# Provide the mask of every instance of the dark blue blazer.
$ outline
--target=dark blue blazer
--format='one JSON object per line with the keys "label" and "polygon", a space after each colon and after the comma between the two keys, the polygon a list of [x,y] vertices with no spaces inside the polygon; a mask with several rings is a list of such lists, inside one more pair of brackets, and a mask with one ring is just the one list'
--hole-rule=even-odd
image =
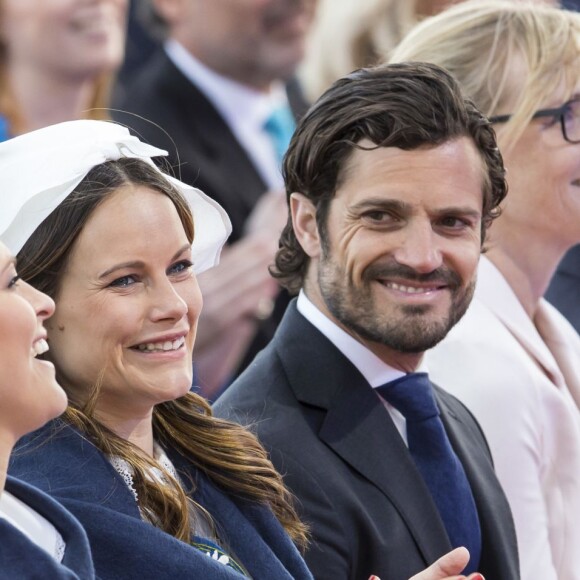
{"label": "dark blue blazer", "polygon": [[560,263],[548,289],[545,297],[563,314],[580,334],[580,244],[571,248]]}
{"label": "dark blue blazer", "polygon": [[[422,570],[452,548],[433,500],[388,412],[377,395],[354,365],[321,333],[297,311],[296,304],[292,301],[272,342],[218,400],[214,407],[216,415],[254,425],[261,441],[270,452],[272,460],[299,501],[300,514],[311,527],[313,542],[305,557],[315,578],[338,580],[365,580],[373,573],[383,580],[405,580]],[[471,485],[481,524],[482,544],[480,570],[486,578],[497,580],[519,580],[516,536],[508,503],[494,474],[489,450],[480,428],[468,410],[453,396],[436,387],[435,392],[446,431]]]}
{"label": "dark blue blazer", "polygon": [[58,563],[52,557],[4,519],[0,518],[0,579],[13,580],[47,580],[90,580],[95,578],[91,554],[87,537],[79,522],[65,509],[46,494],[26,483],[9,476],[4,489],[26,504],[53,524],[65,541],[66,548],[62,563]]}
{"label": "dark blue blazer", "polygon": [[[200,578],[230,580],[243,578],[239,573],[215,561],[200,551],[142,520],[135,500],[126,484],[102,453],[75,429],[57,420],[21,441],[13,456],[9,469],[11,473],[41,488],[59,501],[76,516],[85,528],[91,545],[96,572],[99,578],[115,580],[172,580]],[[254,579],[308,579],[312,577],[294,545],[269,509],[233,498],[220,491],[179,455],[166,450],[184,482],[194,481],[197,488],[191,496],[211,514],[227,547]]]}

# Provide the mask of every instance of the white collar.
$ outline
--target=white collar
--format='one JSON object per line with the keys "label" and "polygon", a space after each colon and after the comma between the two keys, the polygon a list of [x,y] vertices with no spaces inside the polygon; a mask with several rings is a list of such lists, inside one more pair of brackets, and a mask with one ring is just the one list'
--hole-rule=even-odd
{"label": "white collar", "polygon": [[[359,371],[373,388],[378,387],[405,375],[402,371],[395,369],[384,362],[365,346],[341,328],[318,309],[301,289],[298,297],[297,304],[298,311],[329,340],[337,347],[340,351]],[[427,372],[426,365],[423,361],[417,372]]]}

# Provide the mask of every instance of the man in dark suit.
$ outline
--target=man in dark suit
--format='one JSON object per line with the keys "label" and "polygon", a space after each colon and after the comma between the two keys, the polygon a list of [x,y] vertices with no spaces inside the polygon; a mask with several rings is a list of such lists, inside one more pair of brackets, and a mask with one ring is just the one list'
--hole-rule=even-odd
{"label": "man in dark suit", "polygon": [[285,160],[286,189],[292,219],[282,234],[274,274],[298,298],[289,307],[273,340],[215,405],[215,413],[252,425],[298,500],[298,510],[311,527],[312,543],[305,557],[316,579],[365,579],[373,573],[385,580],[406,580],[455,546],[468,545],[472,557],[467,571],[478,570],[493,580],[519,579],[516,539],[509,507],[493,471],[491,456],[480,428],[468,410],[452,396],[430,384],[422,366],[423,353],[441,340],[467,309],[473,293],[478,260],[486,231],[506,193],[503,165],[490,124],[462,95],[458,85],[446,72],[432,65],[409,63],[359,71],[337,82],[310,110],[297,128]]}
{"label": "man in dark suit", "polygon": [[294,117],[303,114],[306,105],[296,84],[292,79],[303,53],[305,35],[313,13],[315,0],[274,0],[255,2],[238,0],[153,0],[154,15],[165,30],[166,41],[133,82],[124,89],[114,117],[151,143],[168,151],[170,162],[182,180],[201,189],[225,208],[232,221],[233,232],[219,268],[201,277],[200,284],[207,298],[196,344],[197,370],[209,396],[244,366],[271,338],[288,301],[282,298],[275,309],[279,288],[266,269],[273,259],[279,234],[287,219],[280,165],[280,159],[294,127]]}

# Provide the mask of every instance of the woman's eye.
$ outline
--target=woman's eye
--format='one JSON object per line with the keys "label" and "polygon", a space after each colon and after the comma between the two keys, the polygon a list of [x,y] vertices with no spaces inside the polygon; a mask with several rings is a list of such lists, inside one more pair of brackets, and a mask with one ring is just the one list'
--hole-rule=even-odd
{"label": "woman's eye", "polygon": [[10,289],[18,286],[18,281],[21,279],[19,275],[14,275],[10,280],[8,284],[8,288]]}
{"label": "woman's eye", "polygon": [[135,277],[131,275],[127,275],[129,276],[124,276],[116,279],[108,285],[111,287],[124,288],[125,288],[132,285],[136,282]]}
{"label": "woman's eye", "polygon": [[193,263],[189,260],[182,260],[174,264],[170,267],[168,273],[171,274],[179,274],[191,269],[193,267]]}

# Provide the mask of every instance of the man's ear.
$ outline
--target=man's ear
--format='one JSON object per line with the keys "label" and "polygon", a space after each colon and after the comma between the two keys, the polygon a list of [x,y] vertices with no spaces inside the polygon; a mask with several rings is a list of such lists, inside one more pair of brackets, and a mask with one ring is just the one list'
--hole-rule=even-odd
{"label": "man's ear", "polygon": [[297,239],[305,253],[311,258],[319,257],[321,253],[321,244],[316,219],[316,208],[309,198],[300,193],[296,192],[291,194],[290,199],[290,208],[294,232]]}

